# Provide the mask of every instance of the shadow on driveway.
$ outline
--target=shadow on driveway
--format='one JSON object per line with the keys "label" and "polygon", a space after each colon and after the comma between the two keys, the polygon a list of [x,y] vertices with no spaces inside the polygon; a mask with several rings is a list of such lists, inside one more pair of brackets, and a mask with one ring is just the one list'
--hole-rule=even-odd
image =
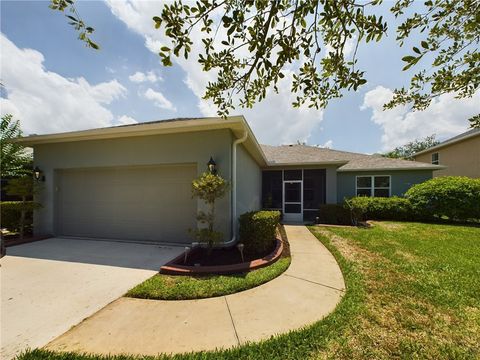
{"label": "shadow on driveway", "polygon": [[98,240],[67,238],[53,238],[49,239],[7,248],[7,255],[12,256],[50,260],[112,266],[137,269],[154,270],[158,271],[162,265],[181,253],[183,249],[182,247],[158,245],[159,244],[145,244]]}

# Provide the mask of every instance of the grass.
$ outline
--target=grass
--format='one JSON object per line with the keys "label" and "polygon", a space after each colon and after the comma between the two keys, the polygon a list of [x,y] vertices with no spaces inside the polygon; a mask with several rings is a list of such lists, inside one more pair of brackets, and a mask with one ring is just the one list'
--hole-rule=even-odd
{"label": "grass", "polygon": [[[257,344],[249,344],[228,350],[176,355],[160,355],[156,357],[138,357],[147,359],[319,359],[479,359],[480,352],[480,228],[461,226],[381,222],[370,228],[328,228],[312,227],[311,230],[332,253],[339,263],[345,278],[347,292],[333,313],[308,328],[275,337]],[[19,356],[19,360],[77,360],[136,359],[129,356],[99,356],[70,353],[56,353],[43,350],[31,350]]]}
{"label": "grass", "polygon": [[244,274],[228,275],[194,276],[173,276],[158,274],[150,278],[128,291],[126,296],[138,298],[164,300],[175,300],[198,299],[226,295],[249,289],[265,283],[277,277],[287,269],[290,263],[290,257],[283,257],[271,265]]}

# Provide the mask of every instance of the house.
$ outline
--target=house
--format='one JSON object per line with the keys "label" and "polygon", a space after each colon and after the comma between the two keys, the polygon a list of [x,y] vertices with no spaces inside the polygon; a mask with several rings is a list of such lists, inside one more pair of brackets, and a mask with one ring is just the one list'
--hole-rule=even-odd
{"label": "house", "polygon": [[442,142],[437,145],[417,153],[413,156],[416,161],[446,166],[446,168],[434,173],[434,176],[465,176],[473,178],[480,178],[480,129],[476,128],[468,131]]}
{"label": "house", "polygon": [[216,209],[218,230],[225,234],[225,242],[235,239],[238,215],[248,211],[266,208],[282,210],[286,221],[301,221],[314,218],[320,203],[342,203],[344,198],[357,195],[376,196],[401,195],[411,186],[431,178],[433,171],[443,168],[436,165],[333,150],[301,145],[268,146],[259,144],[243,116],[226,118],[177,119],[47,135],[34,135],[18,139],[19,143],[34,148],[34,163],[41,186],[38,199],[44,207],[35,213],[34,230],[36,234],[50,234],[65,236],[167,242],[185,244],[193,242],[187,230],[197,227],[196,212],[205,205],[191,197],[191,180],[207,170],[208,159],[213,158],[219,175],[230,181],[230,195],[218,201]]}

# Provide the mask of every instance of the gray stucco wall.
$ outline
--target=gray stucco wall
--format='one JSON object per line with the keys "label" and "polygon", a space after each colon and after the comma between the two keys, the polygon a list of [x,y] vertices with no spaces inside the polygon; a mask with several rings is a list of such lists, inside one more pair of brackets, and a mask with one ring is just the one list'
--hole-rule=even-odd
{"label": "gray stucco wall", "polygon": [[[55,191],[55,169],[105,167],[144,165],[197,163],[198,174],[206,171],[206,165],[211,155],[215,159],[219,174],[229,181],[231,172],[231,149],[232,135],[229,130],[216,130],[203,132],[176,134],[145,136],[103,140],[97,140],[39,145],[34,147],[34,163],[43,171],[46,178],[39,199],[44,207],[35,214],[35,230],[37,234],[55,234],[54,213]],[[217,203],[217,228],[224,233],[226,241],[230,238],[231,233],[230,216],[230,196],[227,195]],[[199,204],[199,208],[203,207]]]}
{"label": "gray stucco wall", "polygon": [[328,166],[330,167],[325,167],[326,171],[326,203],[329,204],[333,204],[337,203],[337,166]]}
{"label": "gray stucco wall", "polygon": [[423,182],[432,178],[432,170],[418,170],[416,171],[381,171],[359,172],[337,172],[337,200],[339,203],[343,202],[344,198],[355,196],[356,186],[355,182],[356,180],[356,176],[367,175],[391,175],[391,196],[401,196],[413,185]]}
{"label": "gray stucco wall", "polygon": [[261,208],[261,187],[262,177],[261,169],[256,162],[245,149],[243,145],[237,145],[237,207],[236,205],[237,216],[249,211],[258,210]]}

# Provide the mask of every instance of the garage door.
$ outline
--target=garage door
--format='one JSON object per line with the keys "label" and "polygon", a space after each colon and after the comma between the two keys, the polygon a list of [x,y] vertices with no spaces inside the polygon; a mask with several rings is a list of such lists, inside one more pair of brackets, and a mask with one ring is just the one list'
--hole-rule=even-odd
{"label": "garage door", "polygon": [[192,239],[187,230],[195,227],[196,201],[191,196],[191,181],[196,175],[196,167],[191,165],[122,167],[58,171],[57,186],[56,228],[59,235],[114,239],[119,239],[183,243],[191,243]]}

